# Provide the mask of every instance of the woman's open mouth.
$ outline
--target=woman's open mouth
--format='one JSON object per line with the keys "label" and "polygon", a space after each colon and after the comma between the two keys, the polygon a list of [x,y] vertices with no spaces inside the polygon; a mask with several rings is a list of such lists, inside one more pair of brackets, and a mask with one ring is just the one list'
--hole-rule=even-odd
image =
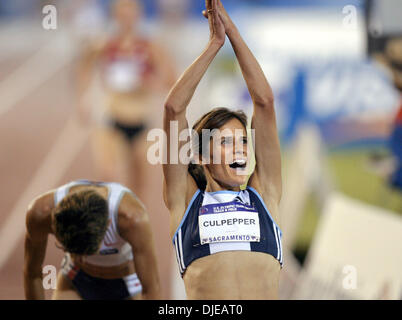
{"label": "woman's open mouth", "polygon": [[247,164],[247,161],[244,159],[237,159],[239,160],[235,160],[233,163],[229,164],[229,167],[233,169],[237,169],[239,168],[243,169],[246,168]]}

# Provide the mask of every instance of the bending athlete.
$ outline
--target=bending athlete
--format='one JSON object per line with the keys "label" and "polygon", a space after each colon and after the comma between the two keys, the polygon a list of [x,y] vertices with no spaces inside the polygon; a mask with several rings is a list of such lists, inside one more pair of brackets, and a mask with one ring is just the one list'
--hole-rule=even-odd
{"label": "bending athlete", "polygon": [[49,233],[53,234],[66,253],[57,280],[57,288],[53,295],[53,299],[64,300],[86,299],[90,300],[125,299],[159,299],[159,278],[152,234],[146,210],[137,197],[127,188],[117,183],[93,182],[82,180],[72,182],[39,196],[30,206],[26,218],[25,254],[24,265],[24,278],[25,298],[30,299],[44,299],[44,291],[42,283],[42,266],[45,256]]}
{"label": "bending athlete", "polygon": [[[189,299],[278,299],[279,275],[283,260],[282,255],[281,230],[276,223],[279,219],[279,205],[282,189],[280,144],[277,132],[273,93],[260,66],[219,0],[207,0],[204,16],[208,17],[210,29],[210,39],[205,50],[184,73],[172,89],[165,103],[164,126],[167,136],[167,164],[163,166],[164,174],[164,200],[170,211],[171,233],[179,267]],[[230,40],[255,107],[250,127],[255,130],[255,152],[256,164],[254,172],[249,177],[251,154],[248,150],[247,119],[244,113],[222,108],[213,109],[195,123],[193,130],[197,133],[196,137],[193,164],[171,164],[169,159],[177,159],[177,154],[170,154],[170,140],[174,137],[169,131],[170,121],[178,121],[179,132],[188,129],[186,109],[200,81],[225,41],[225,33]],[[211,138],[202,139],[202,132],[206,129],[212,130]],[[217,163],[211,158],[216,155],[221,155],[221,162]],[[180,150],[189,141],[177,141]],[[247,188],[241,191],[241,186],[247,183]]]}

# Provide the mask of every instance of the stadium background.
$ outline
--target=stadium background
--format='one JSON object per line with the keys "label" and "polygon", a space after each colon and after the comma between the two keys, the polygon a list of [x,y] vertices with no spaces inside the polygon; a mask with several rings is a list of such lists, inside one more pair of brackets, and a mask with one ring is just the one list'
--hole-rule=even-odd
{"label": "stadium background", "polygon": [[[281,298],[342,298],[401,299],[402,295],[402,252],[402,191],[389,185],[389,175],[395,165],[389,147],[389,138],[400,102],[400,94],[393,84],[392,73],[373,56],[384,53],[387,41],[402,36],[402,24],[398,18],[402,12],[402,4],[398,1],[388,1],[332,0],[226,0],[225,5],[260,62],[274,90],[283,153],[284,193],[281,224],[285,235],[286,264],[281,283]],[[110,29],[107,11],[111,1],[45,1],[7,0],[0,3],[0,162],[1,181],[0,246],[0,299],[24,299],[22,283],[24,212],[32,197],[75,178],[95,179],[88,142],[90,129],[77,120],[75,114],[74,67],[83,42]],[[143,1],[146,17],[141,25],[141,31],[161,42],[174,58],[178,74],[200,53],[208,38],[208,26],[200,13],[205,5],[203,1],[170,0],[152,1]],[[208,72],[190,106],[189,118],[192,122],[213,106],[227,106],[244,109],[249,115],[252,109],[245,84],[228,43]],[[175,263],[167,228],[168,214],[160,199],[144,199],[150,212],[156,240],[163,294],[166,299],[185,298]],[[45,30],[42,26],[42,8],[48,4],[56,5],[58,16],[57,30]],[[156,166],[149,174],[149,188],[154,195],[161,191],[161,170]],[[345,289],[342,282],[348,274],[343,267],[356,265],[357,288]],[[45,264],[60,265],[61,253],[50,239]],[[334,232],[329,232],[337,225],[327,217],[341,218],[339,210],[332,209],[342,207],[348,219]],[[374,225],[364,226],[370,217],[379,218],[374,234],[368,231]],[[367,261],[373,264],[379,275],[370,279]],[[331,256],[331,247],[356,258],[356,262],[347,255]],[[351,236],[350,231],[358,237],[341,248],[339,243]],[[320,244],[326,242],[328,259],[321,254]],[[366,248],[374,237],[377,248]],[[313,275],[317,269],[327,271],[324,275]],[[380,258],[378,250],[386,256]],[[386,229],[389,223],[394,229]]]}

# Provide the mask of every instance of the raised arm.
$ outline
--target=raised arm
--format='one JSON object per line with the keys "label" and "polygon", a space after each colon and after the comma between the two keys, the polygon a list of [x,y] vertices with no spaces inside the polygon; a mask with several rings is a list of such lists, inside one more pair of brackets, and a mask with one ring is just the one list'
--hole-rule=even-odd
{"label": "raised arm", "polygon": [[250,186],[254,187],[261,192],[264,199],[270,202],[274,201],[279,204],[281,196],[282,185],[280,145],[277,131],[273,92],[258,62],[251,51],[246,44],[235,25],[224,8],[221,1],[218,0],[218,6],[219,14],[225,26],[226,33],[230,41],[235,53],[254,105],[254,112],[252,120],[252,129],[255,129],[255,143],[256,169],[249,182]]}
{"label": "raised arm", "polygon": [[183,74],[172,88],[165,103],[164,114],[164,129],[167,136],[166,147],[167,157],[167,164],[163,164],[164,180],[164,197],[166,205],[170,209],[182,205],[183,197],[187,189],[187,173],[188,165],[183,164],[176,160],[179,154],[170,154],[170,147],[171,139],[176,139],[179,149],[189,141],[178,141],[178,137],[171,137],[170,126],[171,122],[177,121],[179,133],[188,128],[186,116],[186,109],[192,98],[199,83],[213,60],[223,45],[225,40],[225,30],[222,22],[217,13],[217,0],[207,0],[206,5],[208,12],[208,17],[210,28],[210,39],[206,48],[202,53]]}
{"label": "raised arm", "polygon": [[143,288],[142,295],[143,299],[160,299],[160,285],[155,248],[148,214],[139,199],[130,193],[126,193],[121,202],[119,209],[118,227],[121,237],[131,245],[134,258],[134,263],[137,274]]}
{"label": "raised arm", "polygon": [[24,250],[24,281],[25,299],[41,300],[44,299],[44,290],[42,280],[42,267],[45,256],[47,244],[48,234],[50,233],[51,223],[50,211],[52,206],[53,193],[41,197],[32,202],[27,212],[26,219],[25,252]]}

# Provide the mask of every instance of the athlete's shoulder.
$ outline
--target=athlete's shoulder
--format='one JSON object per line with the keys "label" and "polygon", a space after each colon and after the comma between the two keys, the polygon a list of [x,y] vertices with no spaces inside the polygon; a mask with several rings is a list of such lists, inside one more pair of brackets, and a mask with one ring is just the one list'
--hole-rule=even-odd
{"label": "athlete's shoulder", "polygon": [[41,214],[50,212],[54,207],[54,198],[55,190],[51,190],[39,196],[32,200],[28,207],[28,211],[33,213],[31,214],[39,215]]}
{"label": "athlete's shoulder", "polygon": [[147,47],[149,46],[153,46],[154,42],[155,42],[151,37],[142,35],[135,39],[136,44],[138,45],[142,45]]}
{"label": "athlete's shoulder", "polygon": [[275,221],[279,221],[279,202],[278,202],[276,197],[271,192],[264,190],[258,180],[258,176],[253,179],[253,183],[249,183],[246,189],[246,191],[247,191],[253,195],[256,199],[258,199],[265,208]]}
{"label": "athlete's shoulder", "polygon": [[282,195],[282,191],[278,192],[277,188],[272,184],[268,183],[262,183],[259,175],[257,169],[251,176],[248,183],[247,188],[252,190],[253,192],[257,194],[263,199],[266,204],[274,204],[279,206],[279,204],[281,200]]}
{"label": "athlete's shoulder", "polygon": [[143,203],[132,193],[126,193],[122,197],[120,205],[118,209],[117,224],[120,236],[127,241],[131,239],[137,235],[135,234],[141,234],[141,230],[144,230],[149,227],[150,223],[149,216]]}
{"label": "athlete's shoulder", "polygon": [[131,192],[124,192],[121,199],[118,210],[118,214],[119,218],[124,217],[128,219],[137,219],[141,217],[142,216],[146,215],[146,211],[145,206],[142,202],[135,194],[128,189]]}
{"label": "athlete's shoulder", "polygon": [[40,230],[46,229],[51,226],[49,226],[50,216],[54,208],[54,190],[51,190],[39,196],[32,200],[28,207],[26,218],[26,225],[28,230],[35,231],[35,229]]}

